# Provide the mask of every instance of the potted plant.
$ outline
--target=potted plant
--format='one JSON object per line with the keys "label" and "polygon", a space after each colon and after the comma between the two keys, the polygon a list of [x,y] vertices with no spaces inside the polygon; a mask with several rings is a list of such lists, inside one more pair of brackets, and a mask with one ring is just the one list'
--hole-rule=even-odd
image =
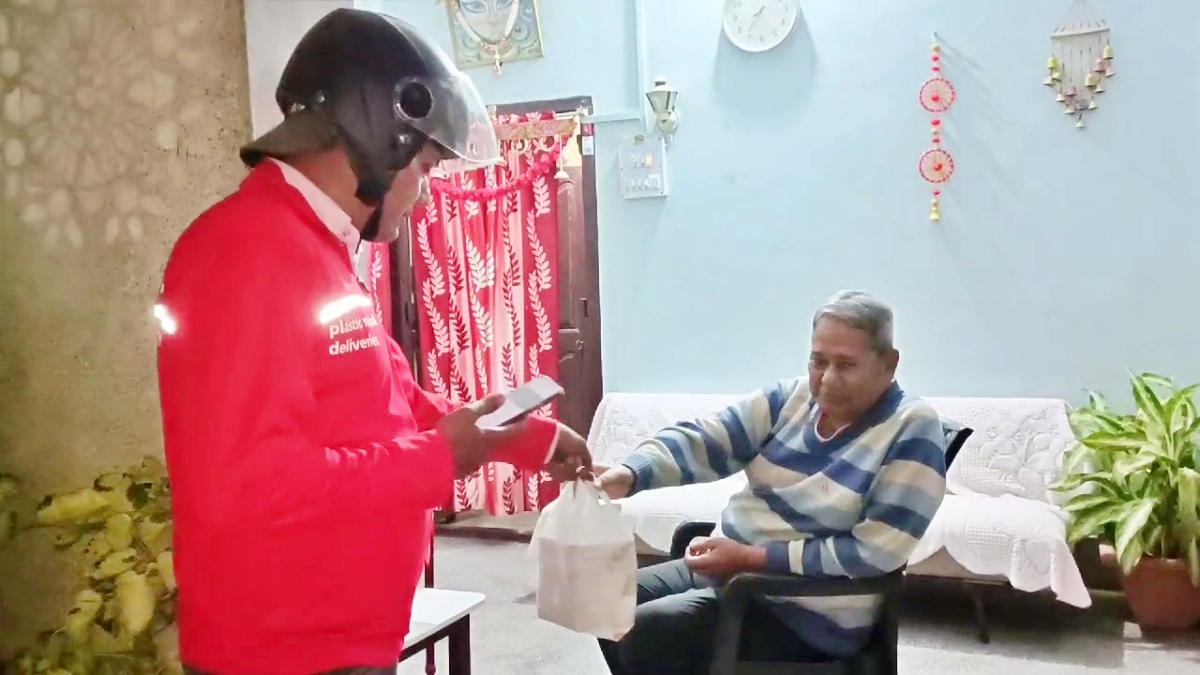
{"label": "potted plant", "polygon": [[[83,560],[86,576],[73,603],[56,629],[43,632],[35,644],[6,663],[0,662],[0,673],[31,675],[37,673],[103,675],[122,673],[181,675],[174,613],[176,593],[172,553],[172,525],[169,481],[160,461],[149,457],[134,469],[102,474],[88,487],[46,497],[38,506],[34,523],[17,524],[13,512],[0,510],[0,533],[10,537],[21,529],[52,528],[56,548]],[[15,477],[0,473],[0,499],[18,489]]]}
{"label": "potted plant", "polygon": [[1171,379],[1151,373],[1131,374],[1132,392],[1137,411],[1127,415],[1112,410],[1102,396],[1090,391],[1088,405],[1072,410],[1069,416],[1078,444],[1065,455],[1064,477],[1053,489],[1075,493],[1064,507],[1071,517],[1066,533],[1071,543],[1093,537],[1111,546],[1121,570],[1126,599],[1137,623],[1146,628],[1185,629],[1200,623],[1200,421],[1194,395],[1200,384],[1179,388]]}

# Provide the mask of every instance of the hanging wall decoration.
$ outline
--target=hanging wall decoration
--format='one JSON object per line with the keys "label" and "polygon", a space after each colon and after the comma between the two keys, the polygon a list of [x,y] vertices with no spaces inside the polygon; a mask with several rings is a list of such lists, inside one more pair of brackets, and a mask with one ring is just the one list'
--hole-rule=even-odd
{"label": "hanging wall decoration", "polygon": [[1095,12],[1087,0],[1073,0],[1067,14],[1051,36],[1052,51],[1046,65],[1048,73],[1043,83],[1056,91],[1056,101],[1063,106],[1064,113],[1075,118],[1075,128],[1085,128],[1084,118],[1087,113],[1098,108],[1098,96],[1105,91],[1104,80],[1113,75],[1113,51],[1110,41],[1110,29],[1106,21]]}
{"label": "hanging wall decoration", "polygon": [[440,0],[447,8],[455,61],[460,68],[491,66],[496,74],[502,74],[502,63],[544,57],[537,0]]}
{"label": "hanging wall decoration", "polygon": [[931,77],[919,89],[919,101],[922,107],[932,115],[930,122],[931,146],[919,159],[919,172],[924,179],[933,185],[930,214],[930,221],[940,221],[940,207],[941,185],[950,179],[954,171],[954,158],[943,148],[943,119],[941,115],[950,109],[956,98],[956,91],[952,84],[942,73],[941,49],[935,34],[931,50]]}

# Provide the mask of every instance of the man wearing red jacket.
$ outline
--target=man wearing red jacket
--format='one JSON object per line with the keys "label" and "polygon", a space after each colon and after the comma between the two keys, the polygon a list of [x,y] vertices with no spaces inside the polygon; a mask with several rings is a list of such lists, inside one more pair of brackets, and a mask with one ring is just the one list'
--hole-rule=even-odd
{"label": "man wearing red jacket", "polygon": [[240,152],[251,171],[237,192],[202,214],[180,237],[167,264],[157,315],[160,321],[159,376],[167,464],[173,488],[175,559],[181,656],[190,671],[212,675],[309,675],[332,672],[395,672],[431,533],[431,510],[448,502],[454,481],[490,460],[534,470],[550,465],[561,480],[591,469],[585,441],[569,429],[548,420],[532,419],[500,429],[480,429],[474,421],[504,400],[497,395],[461,409],[418,388],[408,361],[378,321],[351,263],[360,240],[393,241],[438,161],[453,156],[480,163],[498,158],[498,144],[485,107],[469,79],[455,68],[440,49],[403,22],[372,12],[338,9],[317,23],[299,43],[284,71],[276,96],[286,120]]}

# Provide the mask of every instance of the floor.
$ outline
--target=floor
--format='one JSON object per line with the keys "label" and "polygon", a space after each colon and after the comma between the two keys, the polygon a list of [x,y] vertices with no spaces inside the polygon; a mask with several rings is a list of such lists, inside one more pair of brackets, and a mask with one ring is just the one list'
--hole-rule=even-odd
{"label": "floor", "polygon": [[[1100,599],[1092,609],[1081,612],[1043,597],[998,590],[990,600],[993,635],[991,644],[983,645],[975,639],[970,601],[958,588],[926,583],[911,586],[904,600],[905,612],[901,622],[900,675],[1074,675],[1087,672],[1144,673],[1200,672],[1200,635],[1156,639],[1143,635],[1136,625],[1123,621],[1121,605],[1113,599]],[[473,618],[474,675],[608,675],[594,641],[536,619],[533,598],[535,582],[525,544],[458,537],[439,537],[436,552],[436,580],[439,587],[482,591],[489,598]],[[423,675],[425,658],[419,656],[400,666],[399,675]],[[438,674],[447,675],[444,652],[439,654]]]}

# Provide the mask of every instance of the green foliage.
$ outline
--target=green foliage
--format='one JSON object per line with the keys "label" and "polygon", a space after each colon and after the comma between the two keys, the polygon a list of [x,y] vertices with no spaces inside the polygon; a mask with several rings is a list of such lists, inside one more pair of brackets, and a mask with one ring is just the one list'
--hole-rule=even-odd
{"label": "green foliage", "polygon": [[1061,491],[1078,491],[1064,507],[1072,517],[1067,532],[1070,543],[1093,536],[1113,545],[1122,568],[1127,575],[1144,556],[1186,560],[1193,584],[1200,588],[1200,421],[1194,395],[1200,385],[1178,388],[1171,379],[1151,373],[1130,374],[1136,412],[1123,415],[1112,410],[1101,395],[1090,392],[1088,404],[1071,412],[1070,421],[1078,443],[1065,457],[1065,478],[1052,488]]}
{"label": "green foliage", "polygon": [[174,623],[176,591],[171,548],[172,534],[170,490],[164,467],[155,459],[146,459],[134,470],[103,474],[90,487],[46,497],[37,508],[35,520],[29,527],[54,529],[56,548],[83,559],[87,572],[85,583],[58,629],[42,633],[35,647],[20,653],[0,671],[20,674],[86,675],[180,673]]}

